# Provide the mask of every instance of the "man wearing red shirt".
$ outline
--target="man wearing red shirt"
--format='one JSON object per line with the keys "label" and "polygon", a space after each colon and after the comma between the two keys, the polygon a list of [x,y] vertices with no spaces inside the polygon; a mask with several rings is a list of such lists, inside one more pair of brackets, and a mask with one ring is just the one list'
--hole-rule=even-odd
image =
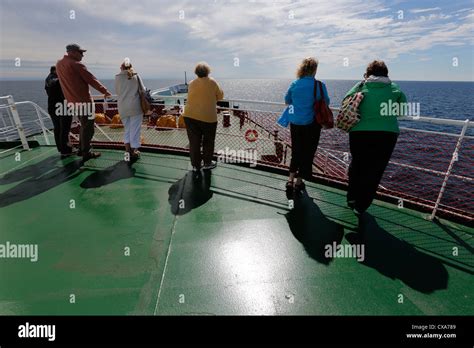
{"label": "man wearing red shirt", "polygon": [[94,125],[95,115],[92,98],[89,89],[89,85],[104,94],[104,99],[111,95],[107,88],[100,83],[93,74],[88,71],[85,65],[81,63],[85,50],[76,44],[71,44],[66,46],[67,54],[57,62],[56,69],[65,98],[68,105],[72,103],[76,106],[74,113],[78,116],[81,124],[80,131],[80,151],[83,157],[83,162],[100,156],[100,152],[91,152],[90,142],[94,134]]}

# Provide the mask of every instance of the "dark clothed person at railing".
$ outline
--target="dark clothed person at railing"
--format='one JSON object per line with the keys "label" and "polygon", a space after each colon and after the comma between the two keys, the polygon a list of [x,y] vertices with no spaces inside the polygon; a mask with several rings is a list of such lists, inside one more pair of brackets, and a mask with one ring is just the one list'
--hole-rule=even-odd
{"label": "dark clothed person at railing", "polygon": [[62,115],[56,115],[56,107],[58,103],[62,105],[65,100],[61,87],[58,76],[56,72],[56,67],[52,66],[50,69],[50,73],[45,80],[45,89],[48,96],[48,112],[51,118],[54,128],[54,136],[57,149],[62,158],[66,157],[72,154],[72,148],[69,144],[69,136],[72,120],[72,116]]}
{"label": "dark clothed person at railing", "polygon": [[368,209],[374,198],[379,184],[396,144],[399,132],[397,116],[386,112],[386,105],[392,105],[396,103],[406,103],[406,97],[399,87],[389,79],[387,67],[383,61],[374,61],[368,65],[362,87],[357,83],[345,96],[350,96],[359,91],[365,96],[359,105],[360,120],[349,132],[350,150],[352,158],[349,168],[349,184],[347,196],[347,205],[359,216]]}

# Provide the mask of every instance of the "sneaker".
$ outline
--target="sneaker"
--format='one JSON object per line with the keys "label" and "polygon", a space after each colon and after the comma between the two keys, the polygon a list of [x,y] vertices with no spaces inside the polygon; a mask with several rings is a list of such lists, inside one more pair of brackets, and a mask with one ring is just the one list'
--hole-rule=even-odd
{"label": "sneaker", "polygon": [[69,157],[73,155],[77,155],[79,151],[78,148],[69,146],[67,146],[64,152],[61,152],[61,159],[63,159]]}
{"label": "sneaker", "polygon": [[83,162],[85,162],[89,160],[89,159],[93,159],[97,158],[101,156],[101,153],[99,152],[91,152],[87,153],[87,154],[83,156]]}
{"label": "sneaker", "polygon": [[138,150],[134,150],[134,151],[130,153],[130,162],[136,162],[139,158],[140,160],[140,152]]}
{"label": "sneaker", "polygon": [[209,170],[213,169],[217,167],[217,162],[215,161],[211,161],[211,164],[207,165],[205,165],[203,166],[203,170]]}
{"label": "sneaker", "polygon": [[69,153],[76,154],[81,151],[76,147],[72,146],[67,146],[66,149],[65,153]]}

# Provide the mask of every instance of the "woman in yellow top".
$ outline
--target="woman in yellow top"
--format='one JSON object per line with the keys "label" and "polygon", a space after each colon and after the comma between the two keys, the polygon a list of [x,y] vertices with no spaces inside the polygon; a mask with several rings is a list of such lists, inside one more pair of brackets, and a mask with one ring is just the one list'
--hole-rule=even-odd
{"label": "woman in yellow top", "polygon": [[[223,91],[214,79],[208,76],[210,72],[210,67],[206,62],[198,63],[195,69],[195,74],[199,77],[189,82],[187,101],[183,115],[190,144],[190,157],[194,172],[197,173],[201,170],[201,161],[203,161],[203,165],[202,169],[209,170],[216,167],[216,162],[212,160],[214,152],[215,140],[217,124],[217,101],[222,100],[224,96]],[[201,144],[203,149],[201,155]]]}

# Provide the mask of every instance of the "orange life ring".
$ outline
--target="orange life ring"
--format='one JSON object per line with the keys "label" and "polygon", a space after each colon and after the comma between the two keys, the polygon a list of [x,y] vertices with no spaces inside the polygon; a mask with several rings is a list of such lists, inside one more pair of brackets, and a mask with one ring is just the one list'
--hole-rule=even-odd
{"label": "orange life ring", "polygon": [[245,133],[245,139],[249,142],[255,142],[258,138],[258,132],[256,130],[252,129],[248,129]]}

